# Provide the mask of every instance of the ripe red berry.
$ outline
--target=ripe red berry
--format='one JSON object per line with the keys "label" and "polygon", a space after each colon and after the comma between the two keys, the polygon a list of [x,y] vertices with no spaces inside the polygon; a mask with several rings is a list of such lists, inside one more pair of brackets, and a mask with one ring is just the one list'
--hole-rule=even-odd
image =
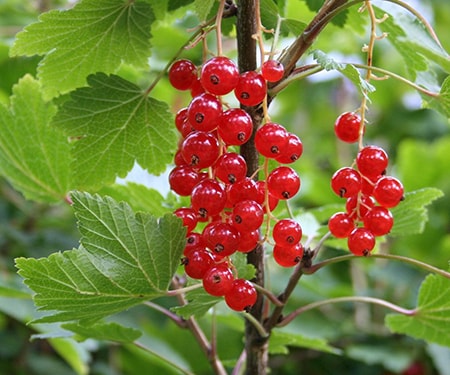
{"label": "ripe red berry", "polygon": [[224,190],[220,183],[212,179],[204,179],[195,186],[192,192],[191,199],[191,204],[193,208],[201,218],[213,217],[221,212],[225,206],[226,202],[226,195]]}
{"label": "ripe red berry", "polygon": [[304,252],[304,248],[301,243],[297,243],[296,245],[288,247],[278,246],[280,245],[275,245],[273,249],[273,256],[276,263],[283,267],[292,267],[299,263],[303,256]]}
{"label": "ripe red berry", "polygon": [[368,229],[376,236],[382,236],[388,234],[392,228],[393,224],[393,217],[391,213],[387,208],[380,206],[375,206],[363,217],[364,227]]}
{"label": "ripe red berry", "polygon": [[258,129],[255,134],[255,146],[258,152],[264,156],[270,158],[276,158],[281,155],[287,144],[288,144],[289,134],[285,128],[281,125],[276,123],[267,123]]}
{"label": "ripe red berry", "polygon": [[251,231],[258,229],[261,225],[263,221],[264,217],[264,212],[260,204],[253,200],[246,200],[238,202],[233,208],[232,217],[231,215],[233,224],[240,232]]}
{"label": "ripe red berry", "polygon": [[239,244],[238,251],[243,253],[247,253],[255,249],[259,241],[260,237],[259,231],[257,230],[253,230],[255,231],[244,231],[240,233],[240,240]]}
{"label": "ripe red berry", "polygon": [[380,147],[376,146],[366,146],[358,152],[356,160],[357,167],[361,174],[370,178],[378,177],[380,175],[384,174],[386,169],[388,165],[388,156],[384,150]]}
{"label": "ripe red berry", "polygon": [[176,209],[174,212],[175,215],[182,219],[183,223],[183,224],[187,229],[188,233],[195,229],[196,226],[198,221],[196,212],[191,208],[189,207],[183,207]]}
{"label": "ripe red berry", "polygon": [[196,130],[208,132],[214,130],[217,126],[219,117],[222,112],[222,106],[219,100],[213,95],[206,93],[204,93],[192,99],[188,107],[187,118],[189,122]]}
{"label": "ripe red berry", "polygon": [[[266,201],[265,203],[266,195],[266,188],[267,190],[266,182],[262,180],[260,180],[256,182],[257,190],[257,194],[254,199],[256,201],[260,204],[261,204],[265,212],[266,210]],[[271,194],[269,193],[267,197],[268,201],[269,211],[273,211],[277,206],[279,202],[279,199],[275,197]]]}
{"label": "ripe red berry", "polygon": [[276,161],[283,164],[289,164],[294,162],[300,158],[303,152],[303,145],[300,139],[297,135],[293,133],[289,133],[287,143],[281,150],[280,154],[276,157]]}
{"label": "ripe red berry", "polygon": [[334,130],[337,137],[341,140],[348,143],[353,143],[358,141],[360,135],[361,121],[360,117],[356,113],[350,112],[345,112],[338,117],[334,125]]}
{"label": "ripe red berry", "polygon": [[231,255],[238,249],[240,238],[240,234],[238,230],[233,226],[225,222],[212,222],[206,226],[203,232],[203,236],[207,246],[213,253],[218,256],[223,257]]}
{"label": "ripe red berry", "polygon": [[232,284],[231,289],[224,295],[227,306],[236,311],[248,311],[255,303],[257,299],[257,293],[255,287],[248,281],[244,279],[235,279]]}
{"label": "ripe red berry", "polygon": [[346,210],[351,218],[359,220],[363,218],[374,206],[374,201],[371,196],[363,194],[360,194],[349,197],[346,202]]}
{"label": "ripe red berry", "polygon": [[253,130],[253,123],[249,114],[240,108],[232,108],[222,112],[222,113],[219,119],[218,126],[218,133],[220,137],[226,145],[234,145],[239,146],[247,142],[251,135]]}
{"label": "ripe red berry", "polygon": [[275,60],[267,60],[262,64],[261,69],[261,74],[266,81],[271,82],[277,82],[283,77],[284,71],[284,67],[279,61]]}
{"label": "ripe red berry", "polygon": [[182,108],[176,113],[175,120],[175,124],[177,129],[181,134],[184,123],[187,119],[187,108]]}
{"label": "ripe red berry", "polygon": [[169,175],[169,184],[171,189],[176,193],[181,196],[187,196],[191,195],[192,191],[195,186],[200,180],[200,176],[197,170],[190,166],[186,165],[181,165],[183,166],[178,166],[173,169],[172,170]]}
{"label": "ripe red berry", "polygon": [[233,184],[228,187],[227,188],[228,201],[231,207],[232,207],[239,202],[245,200],[254,200],[258,193],[257,186],[256,182],[252,178],[247,177],[242,180],[240,180]]}
{"label": "ripe red berry", "polygon": [[374,187],[373,191],[373,195],[376,200],[380,205],[388,208],[395,207],[403,199],[404,189],[402,183],[397,179],[393,177],[389,176],[384,176],[378,180]]}
{"label": "ripe red berry", "polygon": [[191,277],[197,279],[202,279],[207,271],[213,266],[215,261],[213,255],[208,251],[204,248],[195,248],[186,255],[182,260],[186,274]]}
{"label": "ripe red berry", "polygon": [[231,270],[225,262],[223,262],[213,266],[205,272],[203,279],[203,286],[206,292],[214,296],[223,296],[231,289],[234,278],[233,274]]}
{"label": "ripe red berry", "polygon": [[175,89],[180,90],[187,90],[191,87],[193,83],[197,78],[197,68],[190,60],[182,59],[174,62],[170,68],[168,74],[169,80],[171,84]]}
{"label": "ripe red berry", "polygon": [[373,233],[368,229],[361,227],[358,228],[354,229],[351,233],[348,238],[348,245],[349,249],[354,255],[361,256],[368,256],[375,246],[375,237]]}
{"label": "ripe red berry", "polygon": [[195,131],[187,136],[181,146],[181,151],[186,163],[196,168],[201,169],[209,167],[215,162],[219,155],[219,144],[217,139],[213,134],[200,131]]}
{"label": "ripe red berry", "polygon": [[210,59],[203,64],[200,76],[202,86],[209,92],[215,95],[224,95],[232,91],[236,86],[239,80],[239,72],[235,63],[227,57],[222,56],[218,56]]}
{"label": "ripe red berry", "polygon": [[267,90],[266,86],[266,82],[264,78],[259,74],[254,71],[249,71],[241,74],[238,82],[235,88],[234,92],[236,97],[241,104],[247,106],[255,106],[263,101],[266,95]]}
{"label": "ripe red berry", "polygon": [[331,186],[333,190],[338,196],[347,198],[356,195],[361,189],[361,177],[359,173],[355,169],[348,167],[343,167],[334,173],[331,180]]}
{"label": "ripe red berry", "polygon": [[245,159],[241,155],[232,152],[228,152],[223,154],[218,158],[213,167],[213,171],[215,176],[224,182],[228,184],[232,184],[245,178],[247,171],[247,165]]}
{"label": "ripe red berry", "polygon": [[202,235],[199,233],[195,232],[191,232],[187,234],[185,247],[183,253],[185,256],[189,254],[193,249],[201,248],[205,248],[206,246],[205,242]]}
{"label": "ripe red berry", "polygon": [[353,220],[348,213],[342,212],[337,212],[331,216],[328,222],[328,227],[332,235],[338,238],[347,238],[350,234],[355,228],[355,224]]}
{"label": "ripe red berry", "polygon": [[300,179],[296,171],[289,167],[285,166],[281,166],[274,169],[269,175],[267,179],[267,186],[270,193],[275,197],[281,200],[285,200],[291,198],[299,191],[301,183]]}
{"label": "ripe red berry", "polygon": [[272,235],[274,240],[276,244],[283,247],[287,247],[295,245],[301,240],[302,236],[302,229],[299,223],[292,219],[280,219],[274,226]]}

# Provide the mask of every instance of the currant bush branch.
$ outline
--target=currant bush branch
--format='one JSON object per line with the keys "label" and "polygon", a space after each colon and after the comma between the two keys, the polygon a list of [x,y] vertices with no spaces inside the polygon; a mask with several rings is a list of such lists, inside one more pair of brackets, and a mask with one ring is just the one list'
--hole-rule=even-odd
{"label": "currant bush branch", "polygon": [[150,308],[159,312],[160,312],[171,320],[178,326],[181,328],[186,328],[188,327],[186,321],[177,315],[173,313],[169,310],[165,308],[158,304],[154,303],[150,301],[146,301],[145,303],[144,301],[144,305]]}

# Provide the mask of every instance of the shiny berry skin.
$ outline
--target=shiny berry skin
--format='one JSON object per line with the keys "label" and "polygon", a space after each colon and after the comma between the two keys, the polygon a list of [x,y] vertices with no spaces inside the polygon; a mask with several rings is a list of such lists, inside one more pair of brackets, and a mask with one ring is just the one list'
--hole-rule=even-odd
{"label": "shiny berry skin", "polygon": [[303,145],[300,139],[297,135],[293,133],[289,133],[287,143],[281,150],[280,154],[274,159],[283,164],[289,164],[294,162],[300,158],[303,152]]}
{"label": "shiny berry skin", "polygon": [[349,236],[347,241],[349,249],[354,255],[361,256],[368,256],[375,246],[375,242],[376,242],[374,234],[368,229],[362,227],[358,227],[351,232]]}
{"label": "shiny berry skin", "polygon": [[244,231],[240,233],[240,238],[238,250],[239,252],[246,253],[250,252],[255,249],[258,244],[260,237],[259,231],[258,230],[254,230],[252,231]]}
{"label": "shiny berry skin", "polygon": [[233,208],[232,215],[231,214],[233,224],[240,232],[251,231],[258,229],[262,224],[264,217],[264,212],[260,204],[253,200],[245,200],[237,203]]}
{"label": "shiny berry skin", "polygon": [[188,107],[187,114],[187,118],[192,127],[197,130],[206,132],[214,130],[217,126],[218,120],[222,112],[222,106],[219,100],[213,95],[206,93],[204,93],[192,99]]}
{"label": "shiny berry skin", "polygon": [[221,184],[215,180],[211,179],[204,179],[195,186],[192,192],[191,199],[191,204],[193,208],[201,218],[213,217],[221,212],[225,206],[226,202],[226,194]]}
{"label": "shiny berry skin", "polygon": [[261,74],[266,81],[271,82],[277,82],[283,77],[284,73],[284,67],[279,61],[275,60],[267,60],[262,64],[261,69]]}
{"label": "shiny berry skin", "polygon": [[393,177],[389,176],[384,176],[378,180],[374,187],[373,192],[373,196],[380,205],[389,208],[397,206],[404,197],[404,189],[402,183],[397,179]]}
{"label": "shiny berry skin", "polygon": [[304,252],[304,248],[301,243],[297,243],[296,245],[288,247],[278,246],[280,245],[275,245],[273,249],[273,256],[276,263],[283,267],[292,267],[298,264],[301,260],[303,256]]}
{"label": "shiny berry skin", "polygon": [[186,165],[181,165],[183,166],[178,166],[173,169],[172,170],[169,175],[169,184],[171,189],[176,193],[181,196],[190,196],[194,187],[200,180],[200,176],[197,170],[190,166]]}
{"label": "shiny berry skin", "polygon": [[205,89],[203,87],[199,78],[197,78],[192,84],[190,88],[191,97],[194,98],[204,93],[205,93]]}
{"label": "shiny berry skin", "polygon": [[[266,193],[266,182],[262,180],[260,180],[256,182],[257,188],[257,194],[254,198],[254,200],[261,204],[263,207],[264,211],[266,211],[265,205]],[[273,211],[277,206],[279,202],[279,199],[275,197],[271,194],[269,193],[268,195],[269,211]]]}
{"label": "shiny berry skin", "polygon": [[342,212],[337,212],[331,216],[328,222],[328,227],[332,235],[338,238],[347,238],[350,234],[355,228],[355,224],[354,221],[348,213]]}
{"label": "shiny berry skin", "polygon": [[219,119],[218,126],[218,134],[225,144],[229,146],[231,145],[240,146],[249,140],[253,130],[253,123],[249,114],[243,110],[238,108],[232,108],[222,112],[222,113]]}
{"label": "shiny berry skin", "polygon": [[222,56],[218,56],[210,59],[203,64],[201,71],[200,78],[203,88],[215,95],[224,95],[232,91],[236,86],[240,77],[238,69],[235,63],[227,57]]}
{"label": "shiny berry skin", "polygon": [[190,60],[182,59],[174,62],[170,68],[168,74],[169,80],[171,84],[175,89],[184,91],[190,89],[194,82],[197,78],[197,68]]}
{"label": "shiny berry skin", "polygon": [[186,163],[196,168],[201,169],[212,166],[219,156],[219,144],[217,139],[213,134],[199,131],[195,131],[187,136],[184,140],[181,146],[181,151]]}
{"label": "shiny berry skin", "polygon": [[247,177],[242,180],[236,182],[228,187],[227,191],[228,197],[228,201],[232,207],[239,202],[245,200],[254,200],[258,193],[257,184],[253,179]]}
{"label": "shiny berry skin", "polygon": [[224,296],[226,304],[233,310],[238,311],[249,311],[250,309],[255,303],[257,299],[257,293],[255,287],[248,281],[244,279],[235,279],[232,284],[231,288]]}
{"label": "shiny berry skin", "polygon": [[283,247],[287,247],[295,245],[299,243],[302,237],[302,229],[299,223],[294,220],[290,219],[280,219],[274,226],[272,235],[274,240],[276,244]]}
{"label": "shiny berry skin", "polygon": [[233,274],[231,270],[226,263],[219,263],[213,266],[204,274],[203,281],[203,286],[206,292],[211,295],[216,296],[223,296],[231,289],[234,278]]}
{"label": "shiny berry skin", "polygon": [[245,106],[255,106],[263,101],[265,97],[267,92],[266,83],[265,79],[261,75],[254,71],[248,71],[241,74],[239,78],[237,85],[234,91],[236,97],[241,104]]}
{"label": "shiny berry skin", "polygon": [[206,246],[205,242],[203,238],[202,234],[196,232],[192,232],[187,234],[185,247],[183,253],[185,256],[189,254],[192,250],[200,248],[205,248]]}
{"label": "shiny berry skin", "polygon": [[281,166],[274,169],[269,175],[267,179],[267,186],[270,193],[276,198],[282,200],[286,200],[292,198],[299,191],[301,183],[300,179],[297,173],[292,168],[285,166]]}
{"label": "shiny berry skin", "polygon": [[184,123],[187,121],[187,108],[182,108],[176,113],[175,118],[175,124],[177,129],[181,134]]}
{"label": "shiny berry skin", "polygon": [[337,138],[344,142],[351,143],[357,142],[359,138],[360,134],[361,120],[359,116],[355,113],[351,112],[345,112],[338,117],[334,125],[335,134]]}
{"label": "shiny berry skin", "polygon": [[202,279],[207,271],[214,265],[215,261],[213,255],[209,251],[204,248],[196,248],[189,252],[182,260],[186,274],[191,277],[195,279]]}
{"label": "shiny berry skin", "polygon": [[221,155],[217,160],[213,166],[213,171],[215,176],[219,179],[228,184],[232,184],[238,181],[242,180],[246,177],[247,169],[247,165],[245,159],[240,155],[236,153],[230,152]]}
{"label": "shiny berry skin", "polygon": [[238,249],[240,238],[240,234],[238,230],[233,226],[225,222],[212,222],[206,226],[203,232],[203,236],[207,246],[211,251],[214,254],[218,256],[223,257],[231,255]]}
{"label": "shiny berry skin", "polygon": [[196,212],[191,208],[189,207],[183,207],[181,208],[175,209],[174,214],[183,220],[183,224],[187,229],[188,233],[195,229],[196,226],[198,221]]}
{"label": "shiny berry skin", "polygon": [[363,217],[364,227],[368,229],[376,236],[381,236],[385,235],[389,233],[393,226],[393,217],[391,213],[387,208],[380,206],[375,206]]}
{"label": "shiny berry skin", "polygon": [[352,168],[348,167],[343,167],[335,172],[331,179],[331,185],[332,189],[338,196],[348,198],[357,194],[361,189],[361,177],[358,171]]}
{"label": "shiny berry skin", "polygon": [[280,156],[288,143],[289,135],[287,131],[282,125],[275,123],[267,123],[258,129],[255,134],[255,146],[258,152],[264,156],[270,158],[276,158]]}
{"label": "shiny berry skin", "polygon": [[361,174],[370,178],[373,178],[378,176],[384,174],[386,169],[388,165],[388,156],[384,150],[380,147],[376,146],[366,146],[357,153],[356,163],[357,167]]}

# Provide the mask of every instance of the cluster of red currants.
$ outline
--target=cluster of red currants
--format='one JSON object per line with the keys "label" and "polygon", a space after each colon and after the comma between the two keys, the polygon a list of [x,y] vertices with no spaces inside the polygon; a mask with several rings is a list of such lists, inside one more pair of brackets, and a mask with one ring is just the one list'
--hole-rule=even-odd
{"label": "cluster of red currants", "polygon": [[[349,250],[354,254],[368,256],[375,246],[377,236],[388,235],[393,225],[393,217],[389,209],[396,206],[403,199],[404,189],[402,184],[398,179],[386,175],[386,169],[388,165],[388,155],[381,147],[370,145],[359,150],[355,161],[356,167],[344,167],[335,172],[331,180],[331,186],[334,192],[341,197],[346,199],[346,212],[338,212],[329,219],[328,226],[331,233],[338,238],[347,238]],[[360,136],[361,124],[359,117],[353,113],[343,113],[337,120],[335,124],[335,132],[338,138],[346,142],[356,142]]]}
{"label": "cluster of red currants", "polygon": [[[292,168],[284,165],[273,169],[264,181],[256,181],[247,176],[247,163],[241,155],[233,151],[233,147],[247,143],[253,132],[253,121],[247,112],[240,108],[227,107],[223,103],[223,96],[233,92],[241,105],[248,106],[258,105],[265,99],[267,82],[280,80],[284,71],[280,63],[270,60],[263,64],[260,73],[253,71],[240,73],[235,63],[227,57],[217,56],[208,60],[199,68],[189,60],[177,60],[169,70],[169,79],[173,87],[179,90],[190,90],[192,99],[187,107],[178,111],[175,118],[175,124],[180,134],[179,148],[175,156],[175,166],[169,176],[170,188],[180,196],[190,196],[190,206],[177,209],[174,213],[181,218],[187,230],[187,240],[182,261],[186,274],[192,278],[201,279],[206,292],[214,296],[223,296],[229,307],[237,311],[246,310],[255,303],[257,296],[254,286],[247,280],[235,277],[235,270],[230,256],[236,252],[248,253],[256,248],[260,241],[260,229],[266,215],[274,209],[279,201],[293,197],[300,188],[300,178]],[[277,123],[267,123],[255,132],[255,146],[261,155],[274,159],[283,164],[292,163],[300,157],[303,151],[302,141]],[[274,257],[283,266],[294,266],[303,256],[303,248],[300,242],[302,232],[299,224],[289,218],[277,222],[273,230],[275,244]]]}

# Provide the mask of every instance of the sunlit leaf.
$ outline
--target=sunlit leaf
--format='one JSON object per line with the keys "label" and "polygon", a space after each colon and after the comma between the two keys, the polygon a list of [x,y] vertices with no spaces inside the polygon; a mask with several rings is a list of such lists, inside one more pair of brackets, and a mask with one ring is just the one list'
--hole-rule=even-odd
{"label": "sunlit leaf", "polygon": [[289,347],[306,348],[329,353],[338,354],[340,353],[340,350],[329,345],[325,340],[320,338],[316,338],[306,337],[302,335],[294,333],[290,333],[285,331],[274,330],[270,336],[269,345],[269,352],[272,354],[289,354]]}
{"label": "sunlit leaf", "polygon": [[100,323],[88,326],[77,323],[66,323],[61,326],[75,333],[77,339],[83,340],[91,338],[103,341],[109,341],[126,343],[127,342],[133,342],[143,334],[138,330],[131,328],[122,326],[116,323]]}

